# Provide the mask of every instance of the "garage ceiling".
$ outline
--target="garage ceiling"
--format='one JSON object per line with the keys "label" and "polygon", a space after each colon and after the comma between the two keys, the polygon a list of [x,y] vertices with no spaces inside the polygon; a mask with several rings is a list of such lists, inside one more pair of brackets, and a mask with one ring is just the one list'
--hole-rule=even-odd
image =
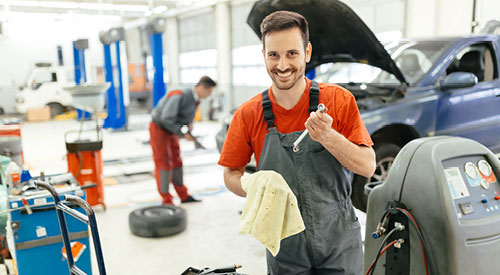
{"label": "garage ceiling", "polygon": [[41,13],[73,13],[95,15],[119,15],[125,18],[133,19],[146,16],[152,13],[162,13],[167,10],[189,5],[200,0],[84,0],[4,0],[0,2],[0,10],[16,12]]}

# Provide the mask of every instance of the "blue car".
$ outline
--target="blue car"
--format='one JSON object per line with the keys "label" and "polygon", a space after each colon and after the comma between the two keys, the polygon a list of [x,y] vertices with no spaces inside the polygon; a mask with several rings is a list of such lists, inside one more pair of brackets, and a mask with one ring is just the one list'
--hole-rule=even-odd
{"label": "blue car", "polygon": [[460,136],[473,139],[488,147],[492,152],[500,153],[500,81],[499,77],[500,51],[500,35],[473,35],[462,37],[409,40],[400,41],[383,46],[359,17],[344,3],[334,0],[301,1],[267,0],[257,2],[250,13],[248,23],[260,38],[259,24],[266,15],[276,10],[289,10],[299,12],[308,19],[310,31],[310,40],[313,46],[313,55],[307,69],[311,70],[323,64],[332,63],[331,68],[327,72],[316,77],[316,81],[336,83],[345,87],[355,96],[364,122],[375,144],[374,148],[377,155],[377,170],[371,180],[355,174],[353,181],[353,192],[351,196],[354,204],[359,209],[365,212],[367,199],[364,193],[364,185],[369,182],[381,181],[385,179],[395,157],[401,148],[411,140],[421,137],[440,135]]}

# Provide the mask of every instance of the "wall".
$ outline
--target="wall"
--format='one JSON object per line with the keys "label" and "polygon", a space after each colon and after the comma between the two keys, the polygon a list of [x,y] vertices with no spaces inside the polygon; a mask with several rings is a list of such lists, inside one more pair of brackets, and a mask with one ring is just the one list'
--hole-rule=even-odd
{"label": "wall", "polygon": [[11,12],[7,18],[5,14],[1,14],[3,20],[8,20],[8,33],[0,38],[0,86],[9,86],[18,85],[24,82],[36,62],[50,62],[54,65],[57,65],[57,46],[61,45],[63,49],[63,54],[65,66],[71,71],[73,70],[73,62],[72,41],[81,38],[89,38],[89,49],[86,53],[86,62],[94,66],[102,66],[103,62],[102,44],[98,41],[98,32],[103,29],[108,29],[114,25],[118,21],[106,19],[101,21],[98,16],[83,16],[76,14],[68,14],[64,15],[54,14],[28,14]]}
{"label": "wall", "polygon": [[[406,12],[406,37],[413,37],[451,36],[457,36],[471,34],[472,20],[473,16],[474,0],[407,0],[408,8]],[[495,19],[500,20],[500,1],[496,0],[476,0],[476,21],[478,25],[475,29],[474,33],[479,32],[489,20]]]}

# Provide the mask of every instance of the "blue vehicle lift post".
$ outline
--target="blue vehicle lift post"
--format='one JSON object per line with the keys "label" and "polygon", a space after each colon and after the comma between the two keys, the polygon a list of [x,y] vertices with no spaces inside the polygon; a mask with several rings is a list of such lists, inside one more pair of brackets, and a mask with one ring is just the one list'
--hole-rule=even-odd
{"label": "blue vehicle lift post", "polygon": [[127,118],[126,109],[124,102],[124,92],[123,75],[121,63],[120,44],[121,40],[117,40],[116,42],[115,40],[116,60],[117,64],[116,64],[118,72],[119,85],[118,90],[118,101],[119,113],[117,117],[116,124],[116,128],[114,129],[120,129],[125,127],[127,122]]}
{"label": "blue vehicle lift post", "polygon": [[117,103],[116,90],[113,79],[113,70],[111,54],[111,47],[112,41],[109,32],[100,32],[100,40],[103,45],[104,55],[104,61],[105,81],[111,84],[106,93],[107,103],[107,116],[104,121],[103,128],[112,128],[116,123],[117,107]]}
{"label": "blue vehicle lift post", "polygon": [[[73,49],[75,73],[75,81],[76,85],[80,85],[87,82],[86,68],[85,63],[85,50],[88,49],[88,39],[79,39],[73,42]],[[77,109],[77,120],[83,119],[90,119],[91,117],[91,113],[83,111],[84,110]]]}
{"label": "blue vehicle lift post", "polygon": [[163,52],[163,42],[162,44],[163,34],[166,24],[165,18],[158,16],[154,16],[149,18],[146,25],[146,29],[149,34],[150,45],[151,49],[151,53],[153,60],[153,65],[155,69],[153,84],[153,107],[155,107],[162,97],[165,95],[167,87],[164,81]]}
{"label": "blue vehicle lift post", "polygon": [[[123,82],[128,80],[127,72],[122,71],[122,55],[125,54],[124,45],[125,36],[123,28],[113,28],[108,31],[100,33],[100,40],[104,48],[104,55],[105,75],[106,81],[111,83],[111,85],[107,92],[107,116],[104,122],[103,128],[111,128],[115,130],[119,130],[126,129],[127,123],[127,109],[125,103],[126,95],[127,97],[129,92],[125,93],[125,87],[129,87]],[[111,46],[115,47],[114,53],[116,62],[115,67],[113,67],[112,58],[113,51],[111,50]],[[116,72],[118,77],[118,83],[114,83],[114,68],[116,68]]]}

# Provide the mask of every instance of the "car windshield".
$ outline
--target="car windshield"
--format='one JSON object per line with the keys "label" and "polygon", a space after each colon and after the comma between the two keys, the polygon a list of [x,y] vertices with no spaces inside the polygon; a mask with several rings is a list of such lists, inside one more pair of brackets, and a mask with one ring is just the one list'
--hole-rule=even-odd
{"label": "car windshield", "polygon": [[[386,48],[400,70],[410,85],[415,84],[424,76],[435,63],[448,45],[446,41],[404,41],[402,42],[386,44]],[[321,65],[320,68],[320,74],[314,79],[319,82],[334,83],[355,83],[388,84],[400,84],[399,80],[392,74],[370,65],[358,63],[346,62],[338,62]]]}

